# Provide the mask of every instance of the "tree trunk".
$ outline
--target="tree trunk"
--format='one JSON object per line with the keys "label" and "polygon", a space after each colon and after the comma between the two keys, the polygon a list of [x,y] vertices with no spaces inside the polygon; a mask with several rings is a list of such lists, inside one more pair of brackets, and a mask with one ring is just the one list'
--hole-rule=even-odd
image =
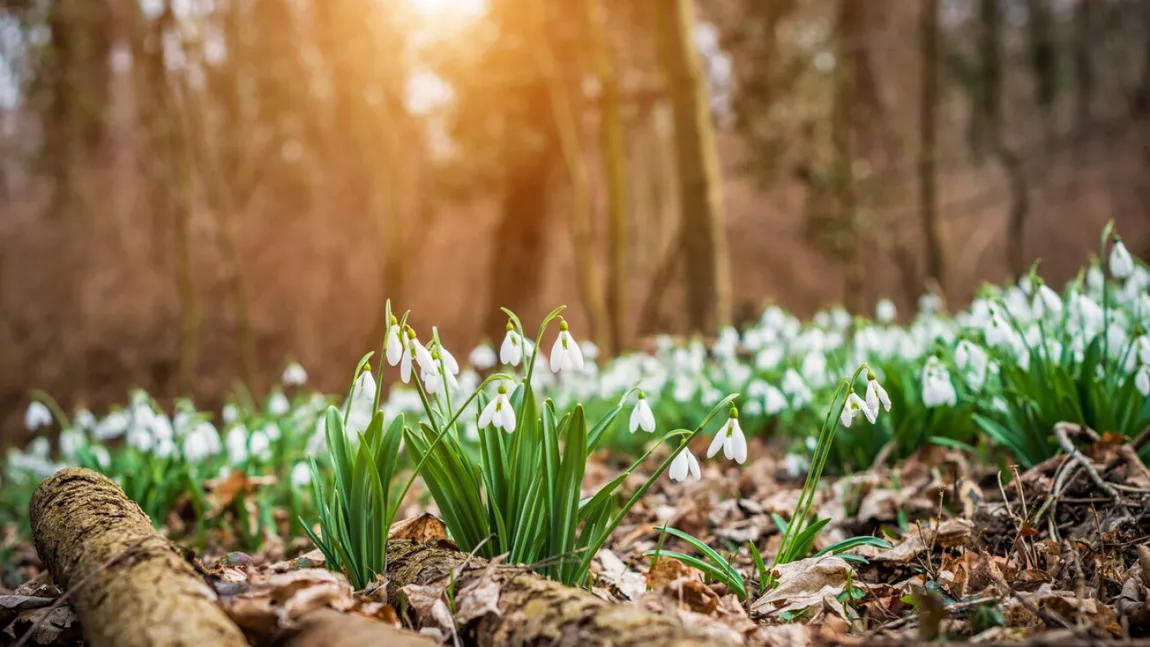
{"label": "tree trunk", "polygon": [[939,0],[924,0],[922,12],[921,35],[921,56],[922,62],[919,178],[920,190],[920,209],[926,245],[927,275],[945,295],[944,264],[944,252],[937,202],[937,161],[938,153],[937,130],[937,112],[939,100],[939,53],[940,47]]}
{"label": "tree trunk", "polygon": [[398,629],[388,624],[354,614],[344,613],[328,608],[323,608],[309,613],[298,621],[299,627],[272,643],[272,647],[437,647],[438,643],[427,637]]}
{"label": "tree trunk", "polygon": [[630,221],[629,212],[627,158],[621,107],[614,62],[606,29],[608,23],[605,0],[586,0],[587,16],[592,52],[601,92],[600,124],[608,195],[608,213],[610,225],[608,273],[606,305],[610,322],[610,337],[615,347],[606,352],[616,352],[626,348],[628,341],[627,319],[628,311],[627,289],[628,277],[627,233]]}
{"label": "tree trunk", "polygon": [[547,3],[538,3],[535,10],[541,14],[535,24],[535,51],[540,72],[545,84],[558,142],[567,174],[571,196],[571,214],[577,275],[582,302],[590,321],[590,336],[600,348],[609,350],[612,346],[607,308],[596,266],[594,238],[591,217],[590,186],[582,148],[579,124],[552,49],[551,39],[546,36]]}
{"label": "tree trunk", "polygon": [[1059,55],[1055,19],[1048,0],[1026,0],[1029,14],[1029,44],[1031,63],[1035,84],[1035,100],[1042,115],[1047,145],[1052,147],[1056,145],[1056,129],[1055,112],[1058,89],[1059,65]]}
{"label": "tree trunk", "polygon": [[[388,543],[388,598],[394,608],[404,608],[403,588],[412,585],[424,587],[442,587],[453,594],[454,609],[493,604],[498,609],[469,619],[457,632],[469,637],[468,643],[481,647],[553,646],[570,645],[629,647],[643,645],[722,647],[739,643],[684,625],[675,617],[649,613],[637,605],[609,603],[584,590],[564,586],[521,567],[495,565],[450,548],[395,540]],[[495,595],[477,585],[496,586]]]}
{"label": "tree trunk", "polygon": [[86,644],[95,647],[156,647],[174,645],[202,645],[246,647],[244,635],[217,604],[215,592],[183,557],[180,551],[154,529],[150,520],[113,481],[90,470],[70,467],[45,480],[34,490],[29,509],[36,550],[59,588],[70,593],[70,601],[83,627]]}
{"label": "tree trunk", "polygon": [[855,121],[853,108],[855,71],[860,21],[861,4],[855,0],[839,0],[837,23],[838,54],[835,67],[835,89],[831,127],[834,152],[834,183],[837,195],[839,226],[838,248],[842,256],[844,271],[844,304],[851,313],[863,312],[864,296],[863,291],[864,275],[859,246],[859,235],[857,221],[857,199],[854,172],[854,149],[853,142]]}
{"label": "tree trunk", "polygon": [[658,4],[656,29],[665,81],[674,112],[675,156],[677,171],[686,270],[687,320],[691,330],[711,334],[731,321],[731,295],[730,272],[721,189],[721,176],[705,78],[702,72],[700,58],[692,37],[695,21],[693,0],[660,0]]}
{"label": "tree trunk", "polygon": [[1096,24],[1097,4],[1096,0],[1078,0],[1075,10],[1074,64],[1076,71],[1076,127],[1079,135],[1084,141],[1088,139],[1093,119],[1092,104],[1097,85],[1097,81],[1094,73],[1093,56],[1094,39],[1096,38]]}

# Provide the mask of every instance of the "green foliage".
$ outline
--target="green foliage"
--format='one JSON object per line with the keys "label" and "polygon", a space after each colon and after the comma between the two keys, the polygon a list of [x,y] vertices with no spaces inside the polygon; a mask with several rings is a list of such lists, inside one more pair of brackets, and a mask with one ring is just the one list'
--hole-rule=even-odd
{"label": "green foliage", "polygon": [[[743,576],[719,553],[697,538],[685,532],[664,526],[662,529],[658,548],[645,552],[644,555],[653,557],[652,568],[661,556],[672,557],[703,572],[706,576],[727,586],[740,600],[745,601],[749,595]],[[693,557],[680,552],[661,549],[665,534],[679,538],[701,553],[705,558]]]}

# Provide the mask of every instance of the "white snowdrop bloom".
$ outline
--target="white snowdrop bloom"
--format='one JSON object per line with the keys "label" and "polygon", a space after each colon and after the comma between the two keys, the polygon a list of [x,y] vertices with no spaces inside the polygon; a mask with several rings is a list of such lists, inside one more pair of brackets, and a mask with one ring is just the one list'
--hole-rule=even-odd
{"label": "white snowdrop bloom", "polygon": [[25,413],[25,426],[28,430],[33,431],[42,427],[46,427],[51,425],[53,420],[51,412],[46,405],[38,400],[32,400]]}
{"label": "white snowdrop bloom", "polygon": [[1135,376],[1135,385],[1138,391],[1145,397],[1150,397],[1150,366],[1144,365],[1138,369],[1138,371]]}
{"label": "white snowdrop bloom", "polygon": [[805,445],[809,451],[814,452],[818,445],[818,440],[816,436],[807,436],[805,440]]}
{"label": "white snowdrop bloom", "polygon": [[150,453],[155,445],[155,440],[151,431],[150,426],[136,422],[131,425],[126,434],[126,442],[128,446],[145,453]]}
{"label": "white snowdrop bloom", "polygon": [[772,385],[768,385],[764,398],[764,412],[768,415],[775,415],[785,410],[788,406],[787,399],[780,389]]}
{"label": "white snowdrop bloom", "polygon": [[698,461],[686,446],[683,446],[672,462],[668,469],[668,473],[672,481],[680,482],[685,481],[688,475],[692,476],[697,481],[701,480],[701,473]]}
{"label": "white snowdrop bloom", "polygon": [[1064,306],[1060,295],[1044,283],[1040,283],[1038,287],[1036,301],[1036,316],[1041,317],[1047,315],[1060,315]]}
{"label": "white snowdrop bloom", "polygon": [[474,367],[480,370],[487,370],[495,366],[498,360],[495,350],[489,344],[481,344],[473,349],[469,355],[469,363]]}
{"label": "white snowdrop bloom", "polygon": [[385,336],[385,353],[386,361],[393,367],[399,364],[402,358],[404,350],[403,335],[396,318],[393,314],[390,319],[388,331]]}
{"label": "white snowdrop bloom", "polygon": [[225,425],[230,425],[237,420],[239,413],[238,407],[233,403],[230,402],[225,404],[222,410],[222,419]]}
{"label": "white snowdrop bloom", "polygon": [[522,359],[524,354],[523,341],[521,337],[515,329],[514,325],[509,321],[506,328],[506,333],[500,348],[499,357],[501,363],[513,366],[518,366]]}
{"label": "white snowdrop bloom", "polygon": [[694,396],[697,390],[697,382],[686,376],[679,376],[674,379],[672,390],[672,397],[676,402],[683,403],[690,401]]}
{"label": "white snowdrop bloom", "polygon": [[810,384],[817,388],[823,386],[827,383],[827,363],[825,355],[820,351],[812,351],[807,353],[802,362],[801,370],[803,378]]}
{"label": "white snowdrop bloom", "polygon": [[569,331],[568,325],[564,319],[560,318],[559,326],[560,330],[552,349],[550,356],[550,365],[552,373],[557,373],[562,370],[568,371],[584,369],[584,360],[579,347]]}
{"label": "white snowdrop bloom", "polygon": [[127,431],[131,423],[131,417],[127,411],[121,410],[117,410],[110,413],[97,423],[93,431],[93,436],[97,439],[105,441],[114,439],[124,435]]}
{"label": "white snowdrop bloom", "polygon": [[706,456],[710,458],[717,454],[721,447],[727,459],[732,459],[741,464],[745,462],[747,455],[747,446],[745,437],[738,420],[738,412],[735,407],[731,407],[728,420],[715,436],[708,449]]}
{"label": "white snowdrop bloom", "polygon": [[89,449],[98,466],[105,471],[111,467],[111,455],[107,448],[101,445],[92,445]]}
{"label": "white snowdrop bloom", "polygon": [[849,328],[852,322],[852,318],[850,314],[845,308],[839,306],[832,309],[830,312],[831,319],[833,326],[841,330]]}
{"label": "white snowdrop bloom", "polygon": [[452,375],[458,375],[460,372],[460,366],[453,354],[440,344],[435,344],[435,352],[432,353],[433,363],[437,369],[441,358],[443,367]]}
{"label": "white snowdrop bloom", "polygon": [[945,405],[954,406],[957,402],[957,394],[952,384],[947,369],[933,356],[927,361],[923,371],[922,396],[925,407],[932,408]]}
{"label": "white snowdrop bloom", "polygon": [[739,335],[737,330],[729,326],[723,329],[719,334],[712,348],[712,352],[713,356],[721,360],[729,360],[734,358],[737,354],[739,342]]}
{"label": "white snowdrop bloom", "polygon": [[1009,323],[995,310],[984,331],[986,342],[989,347],[994,348],[1010,344],[1014,335]]}
{"label": "white snowdrop bloom", "polygon": [[887,298],[883,298],[876,305],[876,320],[884,324],[889,324],[893,322],[897,315],[897,309],[894,302]]}
{"label": "white snowdrop bloom", "polygon": [[312,476],[308,463],[302,461],[295,463],[290,474],[290,480],[293,486],[297,488],[301,488],[306,487],[311,484]]}
{"label": "white snowdrop bloom", "polygon": [[1092,266],[1086,270],[1085,279],[1086,289],[1091,293],[1096,294],[1101,294],[1105,283],[1105,276],[1099,267]]}
{"label": "white snowdrop bloom", "polygon": [[252,455],[264,461],[270,459],[271,455],[271,441],[265,433],[260,429],[252,433],[248,441],[248,449]]}
{"label": "white snowdrop bloom", "polygon": [[788,478],[794,480],[803,474],[809,467],[809,460],[805,457],[792,452],[785,455],[783,462],[783,469]]}
{"label": "white snowdrop bloom", "polygon": [[275,441],[281,437],[281,431],[279,426],[273,422],[267,422],[261,429],[263,432],[270,440]]}
{"label": "white snowdrop bloom", "polygon": [[286,386],[301,386],[307,383],[308,378],[308,374],[300,363],[293,361],[284,370],[281,379],[282,384]]}
{"label": "white snowdrop bloom", "polygon": [[87,430],[92,430],[96,427],[97,421],[92,412],[86,408],[81,408],[76,413],[73,419],[73,425],[75,428]]}
{"label": "white snowdrop bloom", "polygon": [[867,374],[867,381],[868,381],[865,400],[869,411],[873,414],[871,417],[873,423],[873,417],[878,415],[880,403],[885,411],[889,412],[891,408],[891,402],[887,392],[878,381],[872,370],[868,369]]}
{"label": "white snowdrop bloom", "polygon": [[928,292],[922,295],[919,299],[918,303],[919,313],[926,315],[931,315],[940,311],[942,306],[942,299],[937,295]]}
{"label": "white snowdrop bloom", "polygon": [[840,415],[840,421],[843,426],[847,428],[851,427],[854,420],[858,413],[862,412],[867,417],[869,421],[873,423],[875,419],[865,401],[853,392],[848,395],[846,402]]}
{"label": "white snowdrop bloom", "polygon": [[636,406],[632,410],[629,422],[629,431],[633,433],[640,428],[647,432],[654,432],[656,423],[652,411],[647,401],[645,393],[641,391],[638,394],[638,398]]}
{"label": "white snowdrop bloom", "polygon": [[290,411],[290,402],[283,392],[277,390],[269,396],[267,404],[268,412],[274,416],[282,416]]}
{"label": "white snowdrop bloom", "polygon": [[1150,365],[1150,335],[1144,334],[1136,338],[1133,344],[1133,351],[1142,365]]}
{"label": "white snowdrop bloom", "polygon": [[58,439],[61,456],[71,462],[75,461],[78,450],[86,444],[86,438],[83,432],[76,428],[62,430]]}
{"label": "white snowdrop bloom", "polygon": [[755,354],[755,368],[761,371],[767,371],[775,369],[783,360],[784,354],[782,347],[778,346],[766,346]]}
{"label": "white snowdrop bloom", "polygon": [[409,383],[411,378],[413,362],[425,373],[431,372],[435,363],[429,351],[418,339],[414,330],[408,326],[406,333],[407,339],[400,363],[401,373],[401,378],[404,383]]}
{"label": "white snowdrop bloom", "polygon": [[1131,255],[1120,239],[1115,236],[1115,241],[1109,257],[1109,267],[1111,276],[1117,279],[1122,280],[1131,276],[1135,270],[1135,265]]}
{"label": "white snowdrop bloom", "polygon": [[[234,464],[244,462],[248,456],[248,430],[242,425],[234,425],[226,433],[224,442],[226,451],[230,462]],[[320,423],[322,426],[322,418]]]}
{"label": "white snowdrop bloom", "polygon": [[749,399],[745,403],[743,409],[743,413],[753,416],[757,416],[763,414],[763,404],[759,400]]}
{"label": "white snowdrop bloom", "polygon": [[593,362],[597,360],[600,354],[600,351],[597,345],[593,341],[585,340],[580,346],[580,348],[585,360]]}
{"label": "white snowdrop bloom", "polygon": [[183,440],[183,455],[186,460],[193,463],[198,463],[221,452],[223,448],[217,429],[209,422],[203,421],[196,425]]}
{"label": "white snowdrop bloom", "polygon": [[819,311],[813,316],[812,321],[815,325],[821,328],[828,328],[831,324],[831,318],[829,312],[825,311]]}
{"label": "white snowdrop bloom", "polygon": [[496,397],[489,401],[481,413],[477,424],[481,429],[490,426],[503,430],[508,433],[512,433],[516,426],[516,421],[514,409],[509,401],[506,384],[501,380],[499,384]]}

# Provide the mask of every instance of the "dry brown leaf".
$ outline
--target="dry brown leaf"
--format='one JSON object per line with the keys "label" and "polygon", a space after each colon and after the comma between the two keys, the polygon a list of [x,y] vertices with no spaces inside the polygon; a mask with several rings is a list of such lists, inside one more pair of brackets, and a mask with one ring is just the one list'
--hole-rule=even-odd
{"label": "dry brown leaf", "polygon": [[324,569],[303,569],[281,573],[251,575],[248,590],[237,595],[222,597],[221,602],[233,621],[243,629],[250,639],[266,640],[283,628],[295,627],[295,621],[316,609],[328,607],[338,610],[346,610],[352,606],[352,588],[343,576]]}
{"label": "dry brown leaf", "polygon": [[442,642],[448,637],[452,636],[455,631],[455,622],[445,600],[446,585],[441,584],[423,585],[410,584],[402,589],[409,606],[415,614],[422,632],[435,637]]}
{"label": "dry brown leaf", "polygon": [[406,540],[418,543],[423,543],[447,539],[446,527],[443,521],[430,513],[424,513],[416,517],[406,519],[393,524],[389,531],[388,540]]}
{"label": "dry brown leaf", "polygon": [[643,574],[648,588],[652,590],[657,590],[672,582],[682,579],[693,579],[701,582],[704,578],[701,572],[671,557],[663,556],[653,565],[649,571]]}
{"label": "dry brown leaf", "polygon": [[754,602],[751,607],[752,615],[760,618],[776,616],[789,611],[803,611],[813,608],[827,609],[840,617],[848,617],[848,612],[837,598],[843,591],[853,572],[849,563],[839,557],[829,555],[805,559],[775,567],[772,572],[777,579],[777,586]]}
{"label": "dry brown leaf", "polygon": [[923,524],[910,528],[902,539],[890,549],[884,549],[871,546],[860,546],[854,553],[876,562],[910,563],[933,546],[944,548],[964,545],[971,539],[974,526],[973,521],[957,518],[944,521],[939,524]]}
{"label": "dry brown leaf", "polygon": [[498,605],[501,587],[498,581],[488,575],[478,579],[459,592],[456,597],[457,610],[455,619],[458,624],[463,625],[489,614],[501,615]]}
{"label": "dry brown leaf", "polygon": [[58,607],[31,608],[20,612],[18,616],[4,628],[3,633],[12,638],[22,637],[31,630],[30,642],[25,644],[41,646],[74,645],[81,641],[82,634],[79,622],[70,606],[62,605]]}

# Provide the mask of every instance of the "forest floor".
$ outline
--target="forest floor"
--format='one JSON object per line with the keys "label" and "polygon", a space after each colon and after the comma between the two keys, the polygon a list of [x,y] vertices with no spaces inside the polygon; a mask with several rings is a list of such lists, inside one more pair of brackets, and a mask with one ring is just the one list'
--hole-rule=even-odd
{"label": "forest floor", "polygon": [[[651,613],[671,616],[697,633],[715,636],[716,644],[815,645],[914,644],[939,640],[1053,645],[1150,643],[1150,472],[1130,444],[1107,435],[1071,454],[1064,454],[1026,471],[989,466],[957,450],[928,446],[894,469],[880,463],[863,473],[825,481],[814,504],[820,516],[832,519],[814,548],[859,535],[885,536],[894,545],[888,549],[863,546],[853,550],[866,564],[825,555],[773,568],[777,586],[761,593],[758,572],[746,545],[755,542],[769,565],[781,538],[773,515],[787,516],[795,506],[802,484],[790,478],[773,448],[753,443],[750,461],[740,469],[705,466],[702,481],[682,484],[660,478],[597,555],[592,594],[612,604],[635,605]],[[233,552],[227,537],[216,537],[213,549],[187,557],[218,594],[221,603],[253,645],[279,645],[297,617],[321,607],[422,633],[449,645],[485,644],[483,634],[469,629],[486,614],[499,613],[500,582],[468,587],[479,609],[463,613],[464,601],[451,596],[457,613],[434,613],[440,599],[407,586],[404,605],[391,605],[384,587],[354,593],[342,576],[323,569],[323,558],[307,540],[269,541],[257,555]],[[10,545],[0,584],[0,645],[82,645],[82,629],[69,604],[73,592],[56,589],[31,544]],[[679,560],[662,555],[654,565],[647,553],[658,548],[663,525],[694,535],[728,558],[746,581],[746,600]],[[440,522],[413,497],[392,537],[450,546]],[[612,457],[599,455],[588,466],[586,487],[611,479],[622,467]],[[696,554],[688,544],[667,535],[661,549]],[[164,530],[176,536],[185,530],[175,518]]]}

